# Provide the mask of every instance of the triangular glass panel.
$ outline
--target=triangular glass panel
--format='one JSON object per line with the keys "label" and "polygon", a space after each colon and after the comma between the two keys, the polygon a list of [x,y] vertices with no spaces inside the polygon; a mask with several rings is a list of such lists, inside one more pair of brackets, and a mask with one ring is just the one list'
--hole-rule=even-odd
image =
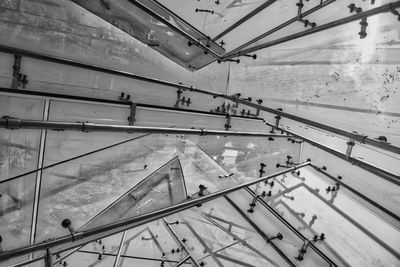
{"label": "triangular glass panel", "polygon": [[181,165],[177,156],[150,175],[137,185],[128,191],[113,203],[101,212],[80,229],[86,229],[96,227],[132,217],[178,203],[186,199],[186,190]]}

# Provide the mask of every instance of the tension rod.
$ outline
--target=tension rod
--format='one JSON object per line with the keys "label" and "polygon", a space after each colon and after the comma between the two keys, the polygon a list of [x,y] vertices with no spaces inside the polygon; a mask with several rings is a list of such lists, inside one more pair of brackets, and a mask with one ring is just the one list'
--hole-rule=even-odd
{"label": "tension rod", "polygon": [[280,134],[274,134],[259,132],[229,131],[218,130],[200,129],[175,128],[157,127],[128,126],[128,125],[99,124],[88,122],[63,122],[53,121],[31,120],[27,120],[9,117],[10,116],[5,116],[0,119],[0,128],[4,128],[12,130],[23,129],[47,129],[57,131],[66,131],[66,130],[87,132],[118,132],[141,133],[170,134],[182,134],[205,135],[241,136],[264,137],[288,137]]}

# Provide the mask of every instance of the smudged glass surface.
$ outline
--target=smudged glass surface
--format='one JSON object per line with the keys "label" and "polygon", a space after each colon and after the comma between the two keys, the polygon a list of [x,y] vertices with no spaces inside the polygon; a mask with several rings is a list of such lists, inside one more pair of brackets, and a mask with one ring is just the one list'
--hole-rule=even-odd
{"label": "smudged glass surface", "polygon": [[[21,130],[12,131],[5,129],[0,129],[0,181],[33,170],[37,168],[41,131],[39,130],[19,129]],[[40,120],[43,118],[44,100],[26,98],[11,96],[0,95],[0,117],[7,116],[18,118],[23,118]]]}

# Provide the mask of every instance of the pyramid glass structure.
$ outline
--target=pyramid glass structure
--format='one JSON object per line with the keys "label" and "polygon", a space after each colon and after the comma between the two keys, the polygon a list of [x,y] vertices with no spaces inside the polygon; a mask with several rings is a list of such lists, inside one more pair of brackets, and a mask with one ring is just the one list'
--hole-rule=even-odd
{"label": "pyramid glass structure", "polygon": [[328,0],[222,0],[218,1],[126,0],[70,1],[0,0],[0,266],[150,266],[307,266],[400,266],[400,1]]}

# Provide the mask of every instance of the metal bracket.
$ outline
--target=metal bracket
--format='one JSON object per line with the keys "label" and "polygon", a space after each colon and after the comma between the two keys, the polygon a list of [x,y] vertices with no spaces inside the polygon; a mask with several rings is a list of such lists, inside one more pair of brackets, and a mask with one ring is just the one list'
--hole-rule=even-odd
{"label": "metal bracket", "polygon": [[128,117],[129,125],[133,126],[136,120],[135,118],[136,114],[137,103],[131,102],[130,109],[130,116]]}
{"label": "metal bracket", "polygon": [[14,55],[14,63],[12,69],[13,67],[13,77],[11,85],[11,89],[17,89],[22,86],[23,90],[29,82],[27,78],[28,76],[21,73],[21,66],[22,56],[18,55]]}
{"label": "metal bracket", "polygon": [[107,10],[110,10],[111,9],[111,5],[109,1],[107,0],[101,0],[102,3]]}
{"label": "metal bracket", "polygon": [[350,141],[346,143],[347,145],[346,154],[346,158],[349,159],[351,155],[353,147],[355,146],[355,141],[354,139],[350,139]]}
{"label": "metal bracket", "polygon": [[187,107],[189,107],[191,103],[192,103],[191,98],[182,97],[183,90],[179,88],[177,92],[177,97],[176,102],[174,107],[177,108],[179,108],[179,104],[183,105],[182,106],[186,104]]}
{"label": "metal bracket", "polygon": [[6,127],[4,128],[12,130],[21,129],[22,126],[21,119],[14,118],[9,116],[4,116],[1,118],[6,120]]}
{"label": "metal bracket", "polygon": [[82,123],[82,132],[89,133],[89,132],[93,132],[95,128],[94,123],[88,122],[80,122],[78,123]]}
{"label": "metal bracket", "polygon": [[226,124],[223,126],[225,126],[225,130],[228,131],[230,131],[228,130],[232,127],[231,124],[231,115],[229,114],[226,115],[227,120]]}

